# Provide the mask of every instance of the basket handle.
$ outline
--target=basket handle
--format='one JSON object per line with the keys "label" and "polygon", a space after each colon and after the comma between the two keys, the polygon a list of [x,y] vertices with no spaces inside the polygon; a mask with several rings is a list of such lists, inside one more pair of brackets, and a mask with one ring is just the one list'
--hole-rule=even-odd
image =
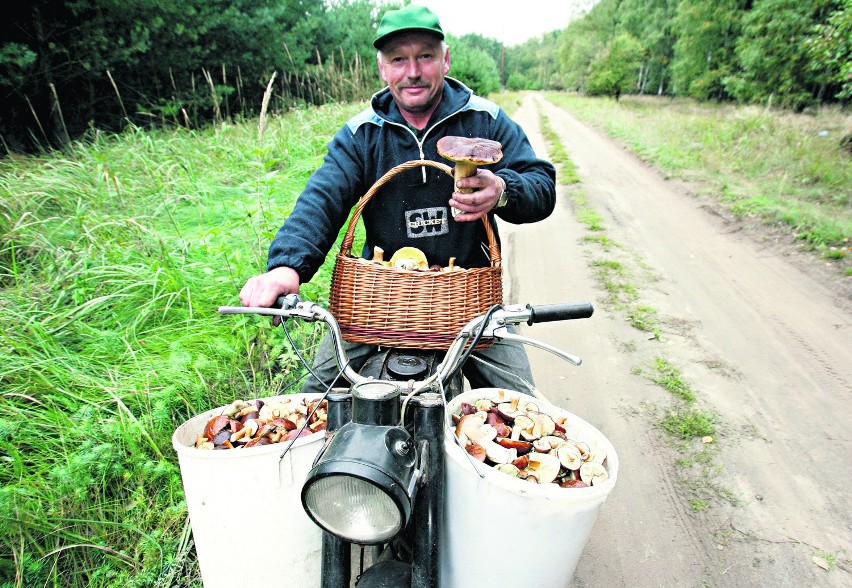
{"label": "basket handle", "polygon": [[[451,176],[453,172],[452,168],[442,163],[424,159],[422,160],[412,160],[393,167],[374,183],[372,187],[363,195],[356,206],[341,245],[341,255],[350,256],[354,238],[354,234],[357,222],[367,204],[380,188],[396,175],[407,170],[423,166],[433,167]],[[499,249],[493,229],[487,215],[482,217],[489,244],[489,256],[493,267],[500,267],[502,262]]]}

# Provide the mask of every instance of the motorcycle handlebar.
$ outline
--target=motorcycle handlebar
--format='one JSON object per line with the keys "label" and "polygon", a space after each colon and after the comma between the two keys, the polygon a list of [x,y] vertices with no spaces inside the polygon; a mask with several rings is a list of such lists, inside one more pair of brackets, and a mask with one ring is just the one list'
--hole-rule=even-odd
{"label": "motorcycle handlebar", "polygon": [[583,302],[581,303],[565,303],[541,305],[527,305],[529,312],[528,326],[537,323],[588,318],[593,315],[594,308],[591,302]]}
{"label": "motorcycle handlebar", "polygon": [[[591,317],[594,309],[591,303],[566,303],[532,306],[511,305],[500,308],[491,314],[489,324],[482,324],[488,314],[477,317],[464,326],[448,350],[436,376],[443,380],[455,370],[456,364],[461,359],[465,346],[475,335],[478,330],[482,330],[482,336],[487,338],[510,339],[551,351],[579,366],[581,360],[544,343],[506,331],[505,325],[526,322],[530,325],[534,323],[578,319]],[[326,309],[314,303],[303,301],[296,293],[277,299],[275,307],[219,307],[220,314],[256,314],[325,322],[329,327],[333,337],[336,356],[345,378],[354,383],[368,381],[349,366],[339,325],[332,314]]]}

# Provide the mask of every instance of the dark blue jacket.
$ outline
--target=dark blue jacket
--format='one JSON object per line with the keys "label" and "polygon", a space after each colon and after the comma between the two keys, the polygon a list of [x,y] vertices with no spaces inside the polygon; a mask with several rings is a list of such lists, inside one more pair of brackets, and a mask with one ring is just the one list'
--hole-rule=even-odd
{"label": "dark blue jacket", "polygon": [[[470,89],[454,79],[446,78],[442,99],[420,140],[406,123],[387,88],[374,95],[369,108],[352,118],[331,140],[322,166],[310,177],[291,214],[276,235],[269,248],[268,269],[286,265],[296,270],[302,283],[311,279],[323,262],[353,207],[365,192],[392,167],[411,160],[428,159],[454,165],[438,156],[436,142],[443,136],[452,135],[492,139],[502,143],[504,156],[499,163],[485,167],[505,179],[509,200],[506,206],[489,214],[489,220],[496,229],[492,215],[496,213],[503,220],[517,224],[542,220],[552,212],[555,204],[555,170],[552,164],[536,157],[523,130],[494,103],[473,94]],[[454,189],[452,177],[434,168],[418,167],[396,176],[373,197],[362,215],[367,237],[363,255],[370,258],[373,246],[383,247],[387,259],[401,246],[413,246],[425,251],[430,264],[446,265],[450,257],[456,257],[460,267],[483,267],[488,265],[487,239],[482,221],[457,222],[452,219],[448,203]]]}

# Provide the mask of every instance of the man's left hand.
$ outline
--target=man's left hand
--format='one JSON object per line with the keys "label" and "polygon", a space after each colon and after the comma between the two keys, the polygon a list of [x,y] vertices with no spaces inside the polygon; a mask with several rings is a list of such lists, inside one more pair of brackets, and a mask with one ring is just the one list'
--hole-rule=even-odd
{"label": "man's left hand", "polygon": [[481,218],[495,207],[504,187],[503,180],[488,170],[478,169],[476,175],[457,181],[456,189],[473,189],[472,193],[453,192],[449,205],[462,211],[453,218],[457,221],[462,222],[474,221]]}

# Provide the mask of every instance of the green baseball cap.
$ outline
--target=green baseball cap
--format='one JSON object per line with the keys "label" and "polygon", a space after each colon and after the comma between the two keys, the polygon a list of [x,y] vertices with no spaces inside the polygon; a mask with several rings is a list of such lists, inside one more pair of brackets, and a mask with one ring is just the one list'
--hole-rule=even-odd
{"label": "green baseball cap", "polygon": [[425,6],[410,5],[398,10],[391,10],[384,14],[378,27],[374,45],[378,50],[392,36],[403,31],[420,31],[433,34],[443,40],[444,34],[437,16]]}

